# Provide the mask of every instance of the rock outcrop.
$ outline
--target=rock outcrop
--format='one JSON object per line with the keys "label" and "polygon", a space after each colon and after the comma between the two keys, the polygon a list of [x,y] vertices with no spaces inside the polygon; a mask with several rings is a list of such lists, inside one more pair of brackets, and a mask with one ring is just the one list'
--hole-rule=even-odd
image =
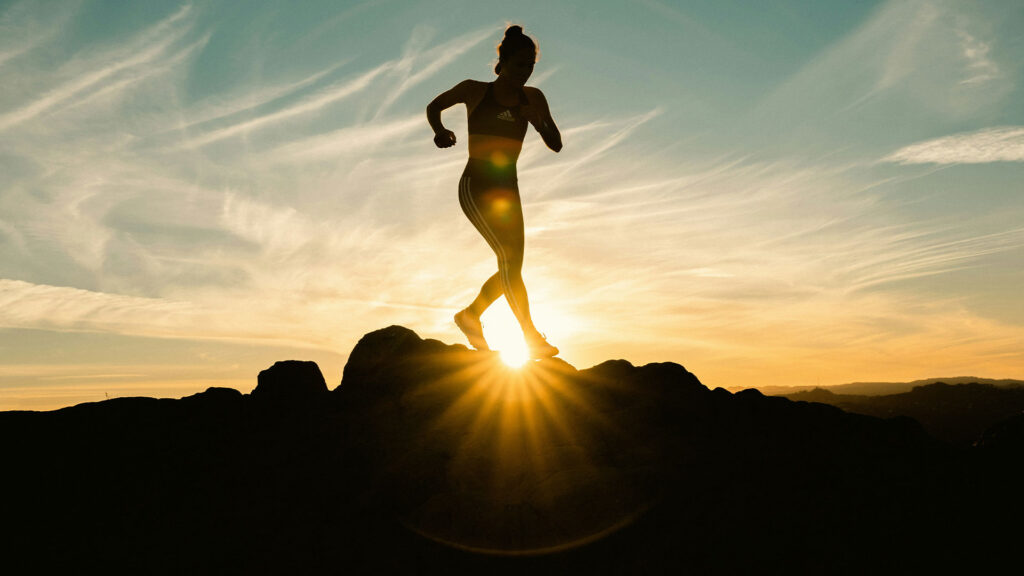
{"label": "rock outcrop", "polygon": [[257,386],[250,395],[255,399],[267,404],[290,407],[307,406],[320,402],[328,392],[326,382],[316,362],[290,360],[276,362],[273,366],[259,373]]}

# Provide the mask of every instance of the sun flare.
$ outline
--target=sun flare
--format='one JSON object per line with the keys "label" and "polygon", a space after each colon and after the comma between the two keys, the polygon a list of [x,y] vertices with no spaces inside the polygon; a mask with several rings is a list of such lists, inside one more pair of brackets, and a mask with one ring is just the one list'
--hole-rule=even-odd
{"label": "sun flare", "polygon": [[498,351],[503,362],[508,366],[514,368],[520,367],[529,360],[529,354],[520,327],[511,313],[495,314],[487,321],[486,336],[491,349]]}
{"label": "sun flare", "polygon": [[[530,360],[529,350],[524,339],[522,331],[515,317],[507,306],[492,306],[482,318],[486,338],[491,349],[499,352],[502,362],[512,368],[520,368]],[[564,342],[575,330],[575,323],[561,311],[549,311],[537,306],[535,318],[543,318],[537,327],[542,327],[550,340],[565,351]]]}
{"label": "sun flare", "polygon": [[524,365],[529,359],[529,355],[524,343],[522,346],[513,346],[501,349],[500,354],[503,363],[512,368],[518,368]]}

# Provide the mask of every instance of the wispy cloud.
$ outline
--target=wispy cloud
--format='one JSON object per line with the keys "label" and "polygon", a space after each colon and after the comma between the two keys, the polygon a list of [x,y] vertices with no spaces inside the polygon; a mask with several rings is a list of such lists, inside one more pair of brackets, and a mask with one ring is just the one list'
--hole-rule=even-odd
{"label": "wispy cloud", "polygon": [[191,10],[190,5],[185,5],[174,14],[143,32],[133,41],[113,52],[102,56],[95,63],[63,84],[57,86],[18,109],[0,116],[0,131],[29,120],[60,106],[89,89],[97,88],[103,82],[123,71],[149,64],[185,35],[187,28],[175,28],[174,24],[186,18]]}
{"label": "wispy cloud", "polygon": [[229,95],[217,95],[213,102],[197,110],[188,110],[189,117],[183,120],[175,129],[184,129],[209,122],[225,119],[240,113],[256,109],[292,94],[315,83],[349,63],[352,60],[347,58],[328,68],[316,72],[293,82],[286,82],[279,85],[258,86],[254,90],[248,87],[239,94]]}
{"label": "wispy cloud", "polygon": [[22,56],[30,53],[38,47],[44,45],[53,39],[80,8],[80,2],[67,2],[58,10],[47,9],[29,0],[24,0],[9,6],[0,13],[0,68]]}
{"label": "wispy cloud", "polygon": [[98,101],[108,102],[129,92],[133,86],[152,79],[157,76],[176,70],[181,64],[201,51],[208,43],[211,35],[208,33],[195,41],[170,54],[162,60],[152,62],[144,67],[134,67],[125,73],[119,74],[116,80],[111,79],[107,81],[103,87],[74,100],[70,103],[54,113],[61,113],[81,107],[90,105]]}
{"label": "wispy cloud", "polygon": [[184,142],[184,147],[198,147],[272,125],[281,121],[320,110],[327,106],[345,99],[369,87],[373,81],[392,66],[389,61],[344,82],[332,86],[291,106],[222,128],[215,129]]}
{"label": "wispy cloud", "polygon": [[971,164],[997,162],[1024,162],[1024,127],[1016,126],[1004,126],[968,133],[956,134],[913,144],[902,148],[885,157],[884,161],[905,164]]}
{"label": "wispy cloud", "polygon": [[977,39],[965,30],[958,29],[957,33],[960,38],[964,58],[967,62],[967,77],[961,80],[961,84],[976,84],[986,82],[998,77],[1001,73],[999,66],[990,58],[991,45],[987,43]]}
{"label": "wispy cloud", "polygon": [[426,31],[422,29],[415,30],[401,59],[395,62],[393,68],[400,76],[398,83],[387,91],[387,95],[378,108],[374,118],[379,118],[392,106],[394,102],[411,88],[429,78],[493,34],[493,29],[485,28],[462,35],[428,50],[423,50],[421,45]]}
{"label": "wispy cloud", "polygon": [[1024,228],[994,233],[950,239],[957,232],[946,229],[927,231],[916,230],[910,233],[884,229],[872,232],[876,237],[872,239],[861,236],[854,236],[846,253],[857,256],[848,259],[848,264],[833,271],[851,290],[861,290],[885,283],[892,283],[908,279],[942,274],[972,265],[981,256],[1017,249],[1024,247]]}
{"label": "wispy cloud", "polygon": [[136,333],[159,332],[169,318],[177,318],[195,313],[194,308],[187,303],[109,294],[66,287],[38,285],[16,280],[0,280],[0,327],[23,327],[27,326],[98,330],[128,331]]}
{"label": "wispy cloud", "polygon": [[[384,89],[386,95],[377,105],[374,120],[379,120],[400,96],[416,85],[429,78],[492,34],[490,30],[479,30],[460,36],[440,45],[427,48],[428,37],[425,28],[417,28],[411,37],[402,56],[379,64],[355,77],[323,89],[292,104],[227,126],[210,129],[194,136],[183,142],[183,146],[193,148],[241,135],[285,121],[320,111],[368,89],[377,81],[391,74],[398,76],[399,82]],[[313,77],[318,78],[328,71],[323,71]],[[312,83],[313,78],[299,84]],[[366,131],[371,131],[368,124]],[[233,106],[240,110],[241,106]]]}
{"label": "wispy cloud", "polygon": [[661,109],[654,109],[645,113],[612,122],[598,121],[590,124],[565,131],[563,140],[570,143],[575,135],[593,128],[611,128],[612,130],[601,130],[599,135],[592,134],[577,150],[562,154],[559,163],[548,162],[538,167],[540,157],[549,155],[547,148],[539,145],[525,152],[520,158],[521,172],[525,178],[538,180],[539,188],[536,197],[541,198],[558,191],[564,194],[566,180],[574,177],[578,178],[584,173],[588,174],[587,179],[599,179],[608,174],[603,171],[586,171],[585,167],[593,167],[596,162],[617,148],[628,138],[642,126],[662,113]]}
{"label": "wispy cloud", "polygon": [[414,116],[393,120],[349,126],[324,134],[292,142],[271,150],[265,154],[266,161],[271,163],[282,162],[310,161],[333,159],[342,154],[357,152],[364,155],[383,145],[396,143],[411,134],[423,131],[424,120],[422,115],[418,114]]}
{"label": "wispy cloud", "polygon": [[961,125],[965,119],[980,117],[997,110],[1014,88],[1006,74],[1001,73],[989,22],[968,5],[927,0],[897,0],[881,3],[864,23],[827,48],[762,100],[746,121],[770,135],[776,147],[793,133],[793,147],[806,147],[812,136],[836,146],[889,144],[892,134],[916,132],[921,125],[936,124]]}

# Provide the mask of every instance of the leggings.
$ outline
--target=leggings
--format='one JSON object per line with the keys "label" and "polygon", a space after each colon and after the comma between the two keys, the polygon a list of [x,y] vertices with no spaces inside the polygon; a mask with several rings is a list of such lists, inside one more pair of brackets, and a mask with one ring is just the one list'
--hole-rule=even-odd
{"label": "leggings", "polygon": [[524,328],[532,327],[526,290],[521,275],[524,247],[524,226],[521,202],[514,174],[495,177],[489,174],[485,164],[479,164],[471,161],[462,175],[459,186],[459,200],[463,211],[497,256],[498,273],[483,286],[486,292],[490,284],[500,286],[500,293],[491,294],[495,299],[503,293],[511,309]]}

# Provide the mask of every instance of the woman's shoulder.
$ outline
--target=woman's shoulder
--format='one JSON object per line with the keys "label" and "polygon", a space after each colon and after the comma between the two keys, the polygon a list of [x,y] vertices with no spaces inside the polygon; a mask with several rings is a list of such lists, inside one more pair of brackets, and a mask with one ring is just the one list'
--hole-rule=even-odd
{"label": "woman's shoulder", "polygon": [[458,85],[459,89],[462,94],[462,100],[466,103],[469,114],[478,106],[485,96],[487,87],[489,83],[470,79],[466,79]]}
{"label": "woman's shoulder", "polygon": [[467,91],[476,91],[485,90],[489,83],[472,79],[465,79],[457,84],[456,88]]}
{"label": "woman's shoulder", "polygon": [[466,79],[455,85],[449,92],[457,102],[474,103],[482,97],[486,89],[487,83],[471,79]]}
{"label": "woman's shoulder", "polygon": [[543,92],[538,88],[530,86],[524,86],[523,89],[527,96],[531,98],[535,97],[541,100],[545,100]]}

